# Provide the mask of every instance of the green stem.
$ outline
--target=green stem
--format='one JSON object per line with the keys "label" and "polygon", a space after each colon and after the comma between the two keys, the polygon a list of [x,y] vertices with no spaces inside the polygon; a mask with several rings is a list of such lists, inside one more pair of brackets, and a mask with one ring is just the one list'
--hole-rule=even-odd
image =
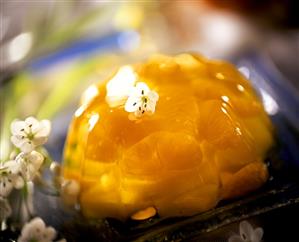
{"label": "green stem", "polygon": [[21,222],[20,215],[21,217],[22,200],[22,193],[21,196],[18,196],[18,203],[17,212],[18,210],[16,218],[16,222],[19,223]]}
{"label": "green stem", "polygon": [[26,199],[28,195],[28,189],[26,181],[24,181],[25,183],[22,189],[22,198]]}
{"label": "green stem", "polygon": [[26,182],[22,190],[22,199],[25,206],[26,212],[27,212],[30,219],[34,216],[31,213],[28,203],[28,196],[29,194],[28,189],[28,185]]}

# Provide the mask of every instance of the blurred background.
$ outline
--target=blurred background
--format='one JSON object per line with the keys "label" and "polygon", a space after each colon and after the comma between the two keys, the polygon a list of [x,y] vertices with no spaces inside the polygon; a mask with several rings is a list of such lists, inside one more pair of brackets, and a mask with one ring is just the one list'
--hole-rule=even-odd
{"label": "blurred background", "polygon": [[19,0],[1,0],[0,25],[0,98],[1,112],[0,116],[1,134],[0,160],[7,159],[9,149],[9,123],[16,118],[23,118],[30,115],[53,120],[53,131],[48,147],[55,160],[60,160],[64,140],[68,125],[82,92],[92,83],[102,80],[120,65],[144,59],[150,54],[158,52],[168,54],[184,52],[199,52],[209,57],[227,59],[239,66],[244,65],[251,69],[257,76],[255,84],[263,88],[262,95],[264,103],[270,106],[269,115],[276,115],[273,105],[279,107],[280,112],[285,113],[289,123],[298,129],[299,113],[297,109],[299,104],[299,1],[295,0],[234,0],[160,1],[156,0],[140,1],[119,1],[67,0],[63,1],[45,0],[41,1]]}

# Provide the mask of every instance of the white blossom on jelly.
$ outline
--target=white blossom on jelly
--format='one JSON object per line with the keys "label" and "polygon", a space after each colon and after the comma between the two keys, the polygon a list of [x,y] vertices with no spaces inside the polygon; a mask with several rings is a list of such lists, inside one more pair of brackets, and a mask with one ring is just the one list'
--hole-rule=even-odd
{"label": "white blossom on jelly", "polygon": [[9,195],[13,188],[19,189],[23,187],[24,185],[24,180],[21,174],[20,166],[15,160],[11,160],[0,164],[0,196],[5,197]]}
{"label": "white blossom on jelly", "polygon": [[11,139],[12,143],[17,147],[21,149],[22,152],[24,152],[28,153],[35,149],[38,146],[44,144],[47,140],[51,130],[51,124],[49,120],[43,120],[39,121],[36,119],[32,117],[28,117],[24,121],[16,120],[12,122],[11,127],[12,136]]}
{"label": "white blossom on jelly", "polygon": [[241,235],[235,235],[231,236],[228,240],[228,242],[259,242],[262,240],[263,234],[263,229],[259,227],[254,229],[250,223],[246,221],[242,221],[239,226],[239,234]]}
{"label": "white blossom on jelly", "polygon": [[40,153],[36,151],[31,151],[30,153],[26,153],[22,152],[16,157],[16,161],[19,165],[20,167],[20,171],[23,177],[26,181],[32,181],[38,172],[44,160],[44,156]]}
{"label": "white blossom on jelly", "polygon": [[145,114],[149,114],[150,115],[154,113],[155,111],[156,103],[159,99],[159,95],[154,91],[150,90],[148,86],[144,83],[142,82],[138,82],[135,87],[133,87],[127,100],[125,104],[125,109],[127,112],[134,113],[135,117],[140,117]]}
{"label": "white blossom on jelly", "polygon": [[50,227],[47,227],[42,219],[38,217],[37,217],[33,219],[28,223],[26,223],[22,229],[21,234],[17,241],[20,242],[33,242],[31,241],[38,242],[51,242],[54,240],[56,236],[56,232],[54,228],[49,226]]}
{"label": "white blossom on jelly", "polygon": [[11,215],[12,211],[11,207],[7,199],[0,196],[0,222],[5,220]]}

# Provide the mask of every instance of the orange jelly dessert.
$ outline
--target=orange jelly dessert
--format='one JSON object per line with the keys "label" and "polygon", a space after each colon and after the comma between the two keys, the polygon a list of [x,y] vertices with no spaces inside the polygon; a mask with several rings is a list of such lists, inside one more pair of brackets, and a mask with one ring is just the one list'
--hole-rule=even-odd
{"label": "orange jelly dessert", "polygon": [[107,217],[126,219],[134,215],[144,217],[147,210],[154,215],[153,208],[162,217],[192,215],[213,208],[221,200],[243,195],[260,187],[268,178],[267,166],[263,163],[267,152],[273,143],[273,128],[255,92],[244,75],[237,70],[232,64],[222,61],[209,60],[199,55],[182,54],[175,56],[154,55],[147,62],[121,67],[110,79],[89,87],[83,95],[81,105],[75,114],[70,126],[65,148],[63,173],[66,179],[75,179],[80,185],[79,203],[85,216],[98,218]]}

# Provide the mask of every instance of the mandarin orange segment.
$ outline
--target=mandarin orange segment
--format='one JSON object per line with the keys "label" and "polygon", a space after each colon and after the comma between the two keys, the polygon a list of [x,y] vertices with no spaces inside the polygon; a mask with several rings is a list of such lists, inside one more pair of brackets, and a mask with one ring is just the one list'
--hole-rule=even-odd
{"label": "mandarin orange segment", "polygon": [[[64,178],[78,180],[81,188],[79,198],[82,211],[86,216],[95,218],[108,217],[126,219],[140,212],[146,217],[145,211],[156,210],[161,217],[192,215],[213,208],[220,200],[240,196],[256,189],[266,182],[268,175],[267,169],[263,162],[267,152],[273,144],[273,129],[271,123],[251,85],[241,73],[232,65],[223,61],[213,61],[199,55],[181,54],[176,56],[155,55],[146,62],[123,67],[109,79],[92,87],[95,94],[90,98],[85,94],[70,126],[64,153]],[[130,98],[135,98],[130,105],[128,103]]]}
{"label": "mandarin orange segment", "polygon": [[251,191],[258,189],[261,185],[265,183],[268,177],[268,171],[265,164],[261,162],[252,162],[239,170],[238,172],[234,173],[227,173],[222,174],[222,185],[223,183],[222,196],[224,198],[231,198],[239,196]]}

